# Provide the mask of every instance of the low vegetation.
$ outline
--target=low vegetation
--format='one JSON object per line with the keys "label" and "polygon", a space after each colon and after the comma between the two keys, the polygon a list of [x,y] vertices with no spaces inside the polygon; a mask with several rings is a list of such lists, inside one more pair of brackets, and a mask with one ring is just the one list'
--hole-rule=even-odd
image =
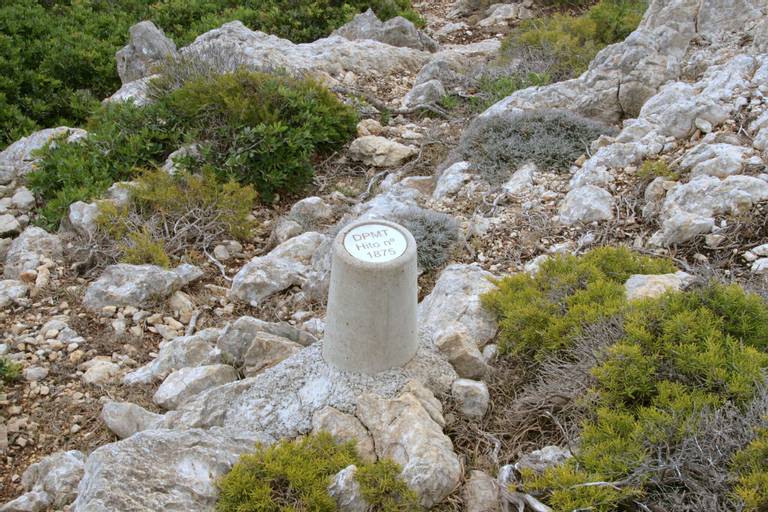
{"label": "low vegetation", "polygon": [[22,366],[21,364],[12,361],[4,357],[0,357],[0,390],[2,390],[4,384],[13,382],[21,376]]}
{"label": "low vegetation", "polygon": [[207,252],[214,243],[227,239],[248,239],[254,226],[249,218],[257,196],[252,187],[240,185],[233,181],[221,182],[210,168],[198,174],[182,173],[171,175],[162,170],[147,171],[131,185],[127,204],[121,205],[108,201],[99,202],[99,215],[96,220],[97,229],[92,238],[83,241],[93,252],[97,263],[111,263],[117,261],[134,264],[148,263],[169,267],[174,259],[184,256],[189,250]]}
{"label": "low vegetation", "polygon": [[129,26],[144,19],[153,21],[180,46],[190,43],[197,35],[233,20],[240,20],[251,28],[299,42],[307,42],[326,36],[358,13],[371,8],[384,20],[400,14],[416,22],[421,21],[408,0],[311,0],[307,1],[253,0],[234,2],[226,0],[123,0],[116,2],[105,0],[66,2],[18,0],[0,4],[0,68],[3,78],[0,82],[0,148],[36,129],[61,125],[77,126],[84,122],[102,99],[117,90],[120,84],[116,69],[115,52],[127,43]]}
{"label": "low vegetation", "polygon": [[[765,429],[768,425],[768,308],[760,297],[747,293],[739,285],[701,284],[689,290],[628,303],[622,285],[631,274],[667,273],[675,269],[669,261],[640,256],[625,249],[601,248],[580,256],[557,256],[544,263],[536,276],[515,275],[498,282],[498,289],[485,296],[485,303],[500,319],[501,350],[527,365],[536,364],[546,376],[522,390],[518,398],[528,400],[528,410],[546,411],[560,425],[577,422],[574,458],[539,475],[525,470],[517,489],[534,495],[556,510],[586,509],[605,512],[630,508],[689,511],[764,510],[767,505],[764,483],[768,477],[768,460],[765,456]],[[555,396],[553,381],[578,374],[579,394]],[[572,405],[552,404],[567,397]],[[571,417],[556,419],[563,410]],[[541,393],[532,401],[536,389]]]}
{"label": "low vegetation", "polygon": [[428,271],[436,269],[447,263],[460,238],[459,227],[455,219],[450,215],[419,208],[405,210],[397,214],[393,220],[406,228],[415,237],[417,248],[417,260],[419,268]]}
{"label": "low vegetation", "polygon": [[312,160],[316,155],[336,148],[353,135],[357,118],[353,109],[341,103],[331,92],[312,80],[242,70],[225,74],[197,77],[167,92],[145,108],[124,103],[104,105],[88,122],[89,135],[75,144],[52,144],[43,151],[40,167],[28,177],[30,186],[46,202],[39,214],[38,222],[48,228],[55,228],[72,203],[79,200],[87,201],[103,193],[112,183],[133,178],[143,169],[160,165],[183,142],[197,142],[197,156],[179,159],[178,166],[193,172],[213,169],[220,179],[253,186],[263,201],[271,201],[276,193],[296,193],[310,181],[313,175]]}
{"label": "low vegetation", "polygon": [[392,462],[363,463],[357,454],[353,443],[337,443],[330,434],[322,433],[294,440],[286,440],[271,446],[257,445],[255,453],[243,455],[233,469],[219,481],[220,494],[216,508],[217,512],[274,511],[302,510],[321,512],[332,512],[337,510],[336,502],[327,490],[335,474],[353,464],[358,468],[355,476],[371,512],[418,511],[419,505],[414,494],[399,477],[400,468]]}
{"label": "low vegetation", "polygon": [[[503,42],[501,52],[503,60],[510,62],[528,58],[532,54],[537,55],[540,60],[548,63],[547,74],[554,82],[576,77],[586,70],[589,64],[600,50],[611,44],[624,40],[638,25],[647,7],[647,0],[602,0],[578,17],[559,13],[548,17],[523,21]],[[553,3],[568,3],[560,0],[553,0]]]}
{"label": "low vegetation", "polygon": [[529,162],[536,164],[538,168],[543,170],[566,171],[577,158],[587,152],[590,143],[601,135],[613,133],[613,129],[600,123],[565,111],[548,110],[544,111],[509,112],[483,118],[477,118],[462,136],[458,150],[459,156],[473,164],[483,178],[494,184],[500,184],[507,180],[518,167]]}

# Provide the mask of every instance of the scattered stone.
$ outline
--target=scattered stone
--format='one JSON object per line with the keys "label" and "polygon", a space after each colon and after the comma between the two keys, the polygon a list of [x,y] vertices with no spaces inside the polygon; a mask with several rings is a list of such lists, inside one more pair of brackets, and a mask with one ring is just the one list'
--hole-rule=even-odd
{"label": "scattered stone", "polygon": [[175,409],[191,398],[210,388],[228,383],[237,380],[237,371],[229,365],[217,364],[191,368],[183,368],[172,373],[165,379],[154,395],[153,399],[155,403],[166,409]]}
{"label": "scattered stone", "polygon": [[446,96],[446,91],[443,85],[439,80],[434,79],[414,86],[402,100],[402,107],[406,109],[414,109],[435,104],[439,102],[442,98]]}
{"label": "scattered stone", "polygon": [[168,270],[154,265],[140,265],[118,264],[107,267],[99,278],[88,287],[83,301],[84,305],[93,311],[99,312],[106,306],[133,306],[139,308],[149,307],[173,294],[177,290],[200,278],[203,273],[199,268],[188,264],[183,264],[172,270]]}
{"label": "scattered stone", "polygon": [[669,291],[679,291],[692,282],[693,278],[690,274],[681,271],[676,273],[655,275],[631,275],[625,284],[626,296],[628,301],[647,298],[655,298],[660,296]]}
{"label": "scattered stone", "polygon": [[490,400],[490,395],[487,387],[485,383],[478,381],[462,378],[455,381],[452,386],[452,396],[457,401],[461,413],[467,417],[473,419],[481,419],[485,414],[488,408]]}
{"label": "scattered stone", "polygon": [[162,421],[162,415],[153,413],[135,404],[127,402],[122,402],[108,401],[103,407],[100,416],[109,430],[122,439],[129,437],[138,432],[158,428]]}
{"label": "scattered stone", "polygon": [[18,209],[22,211],[26,211],[30,210],[34,207],[36,203],[35,198],[31,191],[25,187],[19,187],[15,192],[11,199],[12,204]]}
{"label": "scattered stone", "polygon": [[87,364],[87,371],[83,374],[82,379],[85,384],[94,385],[100,385],[109,383],[119,373],[120,369],[119,365],[105,360],[93,360],[84,364]]}
{"label": "scattered stone", "polygon": [[59,237],[48,233],[40,227],[30,226],[24,230],[20,236],[14,240],[9,249],[5,261],[4,276],[8,279],[19,279],[23,272],[35,270],[42,264],[44,259],[60,262],[63,260],[62,246]]}
{"label": "scattered stone", "polygon": [[23,376],[26,381],[31,382],[36,382],[44,379],[48,375],[49,371],[47,368],[37,366],[23,369]]}
{"label": "scattered stone", "polygon": [[288,339],[265,332],[258,332],[251,341],[243,359],[244,373],[246,377],[251,377],[270,367],[275,365],[301,350],[303,346]]}
{"label": "scattered stone", "polygon": [[351,145],[349,149],[350,157],[356,160],[362,161],[364,164],[377,167],[395,167],[403,164],[404,162],[418,153],[417,149],[411,146],[407,146],[383,137],[371,135],[357,138]]}
{"label": "scattered stone", "polygon": [[24,298],[28,293],[29,289],[27,285],[20,281],[14,280],[0,280],[0,310],[11,304],[16,302],[20,299]]}
{"label": "scattered stone", "polygon": [[465,483],[463,495],[466,508],[466,512],[501,512],[499,493],[500,495],[499,487],[496,481],[484,471],[472,470],[466,483]]}
{"label": "scattered stone", "polygon": [[609,220],[613,219],[614,198],[609,192],[602,188],[592,185],[585,185],[573,189],[567,194],[560,208],[559,215],[560,221],[567,225],[578,223],[587,223],[596,221]]}
{"label": "scattered stone", "polygon": [[529,19],[535,16],[533,12],[520,3],[507,4],[501,3],[490,5],[486,13],[486,17],[476,24],[481,27],[489,27],[506,26],[512,21]]}
{"label": "scattered stone", "polygon": [[379,135],[383,132],[383,128],[380,122],[374,119],[362,119],[358,124],[356,130],[359,137],[374,135],[374,136]]}
{"label": "scattered stone", "polygon": [[519,471],[526,469],[531,470],[538,474],[542,473],[547,469],[560,465],[573,456],[569,450],[555,446],[550,445],[538,450],[536,450],[522,456],[514,465],[515,469]]}
{"label": "scattered stone", "polygon": [[459,376],[470,379],[482,379],[488,373],[490,369],[486,363],[482,354],[465,329],[458,328],[453,331],[445,330],[435,339],[435,344],[440,351],[449,361],[453,366]]}
{"label": "scattered stone", "polygon": [[354,465],[350,465],[335,475],[331,484],[328,488],[328,493],[335,499],[339,512],[368,512],[369,506],[363,497],[360,486],[354,476],[358,468]]}
{"label": "scattered stone", "polygon": [[299,221],[300,224],[312,226],[329,221],[333,216],[333,210],[322,198],[315,196],[311,196],[303,199],[295,203],[290,209],[289,216],[291,219]]}

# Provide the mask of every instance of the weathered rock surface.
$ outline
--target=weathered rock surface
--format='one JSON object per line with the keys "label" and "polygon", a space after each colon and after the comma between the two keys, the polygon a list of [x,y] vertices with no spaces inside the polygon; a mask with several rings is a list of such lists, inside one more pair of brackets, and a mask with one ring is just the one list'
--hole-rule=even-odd
{"label": "weathered rock surface", "polygon": [[380,136],[364,136],[353,141],[349,149],[350,155],[353,159],[361,161],[367,165],[378,167],[394,167],[400,165],[413,156],[419,151],[415,148]]}
{"label": "weathered rock surface", "polygon": [[15,142],[0,153],[0,185],[5,185],[25,175],[33,169],[38,158],[33,156],[34,152],[42,148],[54,139],[62,138],[71,143],[86,135],[86,130],[65,127],[61,127],[44,129],[34,133]]}
{"label": "weathered rock surface", "polygon": [[563,463],[572,456],[569,450],[555,446],[550,445],[538,450],[535,450],[522,456],[514,465],[518,471],[525,469],[531,470],[537,473],[542,473],[547,469],[559,465]]}
{"label": "weathered rock surface", "polygon": [[316,342],[316,338],[312,335],[287,323],[279,323],[267,322],[256,318],[244,316],[232,323],[228,324],[217,340],[217,347],[227,359],[237,366],[242,366],[246,355],[254,339],[261,333],[265,333],[282,338],[306,347]]}
{"label": "weathered rock surface", "polygon": [[94,311],[98,312],[106,306],[123,306],[148,307],[169,297],[176,291],[201,277],[203,271],[189,264],[183,264],[172,270],[168,270],[154,265],[140,265],[118,264],[107,267],[99,278],[88,287],[83,301],[85,306]]}
{"label": "weathered rock surface", "polygon": [[404,47],[433,52],[438,49],[438,44],[428,36],[417,29],[413,23],[400,16],[382,22],[370,8],[366,12],[356,15],[350,22],[336,30],[332,35],[338,35],[350,40],[375,40],[396,47]]}
{"label": "weathered rock surface", "polygon": [[429,507],[439,502],[453,491],[459,483],[462,471],[461,464],[453,450],[451,440],[444,435],[440,426],[434,422],[419,400],[412,393],[405,393],[394,399],[387,399],[370,394],[362,396],[359,401],[356,413],[373,437],[377,455],[381,458],[389,458],[401,465],[403,480],[419,495],[422,505]]}
{"label": "weathered rock surface", "polygon": [[336,474],[331,484],[328,488],[328,493],[335,499],[339,512],[366,512],[370,507],[363,497],[361,488],[355,477],[357,469],[356,465],[351,465]]}
{"label": "weathered rock surface", "polygon": [[[57,452],[44,458],[40,461],[29,466],[22,476],[22,484],[27,493],[14,502],[9,503],[0,509],[4,512],[34,510],[43,510],[49,506],[56,508],[61,508],[73,501],[77,495],[78,484],[83,474],[85,456],[80,451]],[[43,504],[43,508],[38,508]]]}
{"label": "weathered rock surface", "polygon": [[431,293],[419,304],[418,315],[420,328],[431,334],[433,340],[443,331],[454,330],[463,328],[472,338],[479,349],[483,346],[496,334],[496,323],[494,317],[481,305],[480,296],[495,287],[491,281],[495,276],[476,265],[453,264],[445,268],[440,275]]}
{"label": "weathered rock surface", "polygon": [[142,367],[125,375],[123,382],[128,385],[149,383],[163,378],[172,371],[187,367],[194,367],[219,363],[221,358],[221,351],[214,346],[221,333],[221,329],[206,329],[189,336],[181,336],[169,341],[161,343],[158,355],[154,360]]}
{"label": "weathered rock surface", "polygon": [[21,281],[13,280],[0,280],[0,309],[4,308],[9,305],[16,302],[24,297],[28,294],[29,290],[28,286]]}
{"label": "weathered rock surface", "polygon": [[604,189],[593,185],[584,185],[569,191],[560,207],[559,214],[560,221],[565,224],[573,224],[579,222],[587,223],[597,221],[608,220],[612,219],[614,215],[613,211],[614,199],[612,195]]}
{"label": "weathered rock surface", "polygon": [[85,473],[78,489],[79,494],[72,508],[73,512],[110,512],[131,510],[137,512],[176,511],[213,511],[218,493],[215,483],[217,479],[226,474],[242,453],[252,451],[256,442],[270,443],[271,439],[260,435],[193,429],[188,431],[151,430],[140,432],[126,439],[100,447],[89,456],[85,466]]}
{"label": "weathered rock surface", "polygon": [[18,237],[12,243],[5,258],[4,277],[8,279],[18,279],[23,272],[29,270],[35,270],[47,259],[54,262],[61,262],[63,258],[61,241],[58,236],[50,234],[41,228],[30,226]]}
{"label": "weathered rock surface", "polygon": [[264,299],[289,287],[303,284],[310,269],[309,264],[318,247],[325,241],[326,236],[316,232],[307,232],[288,240],[281,244],[266,255],[254,258],[239,271],[233,279],[231,293],[234,299],[256,306]]}
{"label": "weathered rock surface", "polygon": [[323,431],[329,433],[342,442],[353,441],[356,443],[356,448],[359,455],[366,461],[376,461],[376,455],[373,440],[370,434],[359,420],[353,415],[344,413],[332,407],[325,407],[314,414],[312,420],[312,432],[317,433]]}
{"label": "weathered rock surface", "polygon": [[265,332],[258,332],[250,342],[249,346],[245,353],[243,360],[243,372],[246,377],[250,377],[255,375],[270,367],[275,365],[301,350],[303,346],[288,339]]}
{"label": "weathered rock surface", "polygon": [[501,510],[499,495],[500,491],[497,482],[485,472],[476,470],[472,470],[469,474],[469,478],[465,484],[463,494],[467,512],[500,512]]}
{"label": "weathered rock surface", "polygon": [[237,372],[233,367],[222,364],[217,364],[188,368],[183,368],[172,373],[166,378],[157,390],[153,397],[154,402],[165,409],[175,409],[188,400],[206,390],[215,387],[237,380]]}
{"label": "weathered rock surface", "polygon": [[124,402],[108,401],[103,407],[100,416],[109,430],[122,439],[129,437],[138,432],[153,429],[158,427],[162,421],[162,415],[151,412],[135,404],[128,402]]}
{"label": "weathered rock surface", "polygon": [[457,329],[453,331],[444,331],[435,339],[435,344],[440,351],[448,360],[452,364],[458,375],[464,378],[475,379],[482,379],[490,370],[489,366],[485,362],[484,358],[477,345],[467,331],[463,329]]}
{"label": "weathered rock surface", "polygon": [[151,74],[151,67],[176,54],[176,44],[170,39],[151,21],[142,21],[129,28],[130,38],[128,44],[116,53],[117,71],[123,84],[128,83],[146,77]]}
{"label": "weathered rock surface", "polygon": [[626,281],[625,286],[627,300],[633,300],[658,297],[669,291],[679,291],[692,282],[694,278],[690,274],[681,271],[676,273],[653,275],[633,275]]}
{"label": "weathered rock surface", "polygon": [[423,83],[415,85],[402,100],[402,107],[406,109],[411,109],[436,104],[446,95],[446,91],[443,85],[439,80],[434,79]]}
{"label": "weathered rock surface", "polygon": [[469,379],[462,378],[455,381],[452,385],[452,396],[456,401],[462,414],[467,417],[473,419],[481,419],[485,414],[488,408],[490,401],[490,397],[488,389],[485,383]]}

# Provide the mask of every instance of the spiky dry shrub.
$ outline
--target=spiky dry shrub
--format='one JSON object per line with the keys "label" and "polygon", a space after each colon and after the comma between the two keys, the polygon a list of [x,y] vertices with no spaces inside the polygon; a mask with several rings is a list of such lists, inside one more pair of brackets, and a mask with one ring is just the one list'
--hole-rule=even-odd
{"label": "spiky dry shrub", "polygon": [[392,219],[407,229],[415,237],[417,248],[417,260],[420,268],[429,271],[440,267],[447,262],[460,239],[460,235],[458,223],[451,215],[420,208],[410,208],[397,213]]}

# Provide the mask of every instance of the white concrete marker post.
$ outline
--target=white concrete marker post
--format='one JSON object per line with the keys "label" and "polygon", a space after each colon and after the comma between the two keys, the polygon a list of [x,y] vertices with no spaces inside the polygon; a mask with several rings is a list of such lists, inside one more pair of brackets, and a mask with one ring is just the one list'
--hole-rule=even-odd
{"label": "white concrete marker post", "polygon": [[325,360],[342,369],[363,373],[372,374],[391,368],[402,366],[413,358],[418,348],[417,327],[417,263],[416,243],[412,235],[403,227],[391,222],[378,220],[357,221],[345,227],[334,240],[332,265],[323,353]]}

